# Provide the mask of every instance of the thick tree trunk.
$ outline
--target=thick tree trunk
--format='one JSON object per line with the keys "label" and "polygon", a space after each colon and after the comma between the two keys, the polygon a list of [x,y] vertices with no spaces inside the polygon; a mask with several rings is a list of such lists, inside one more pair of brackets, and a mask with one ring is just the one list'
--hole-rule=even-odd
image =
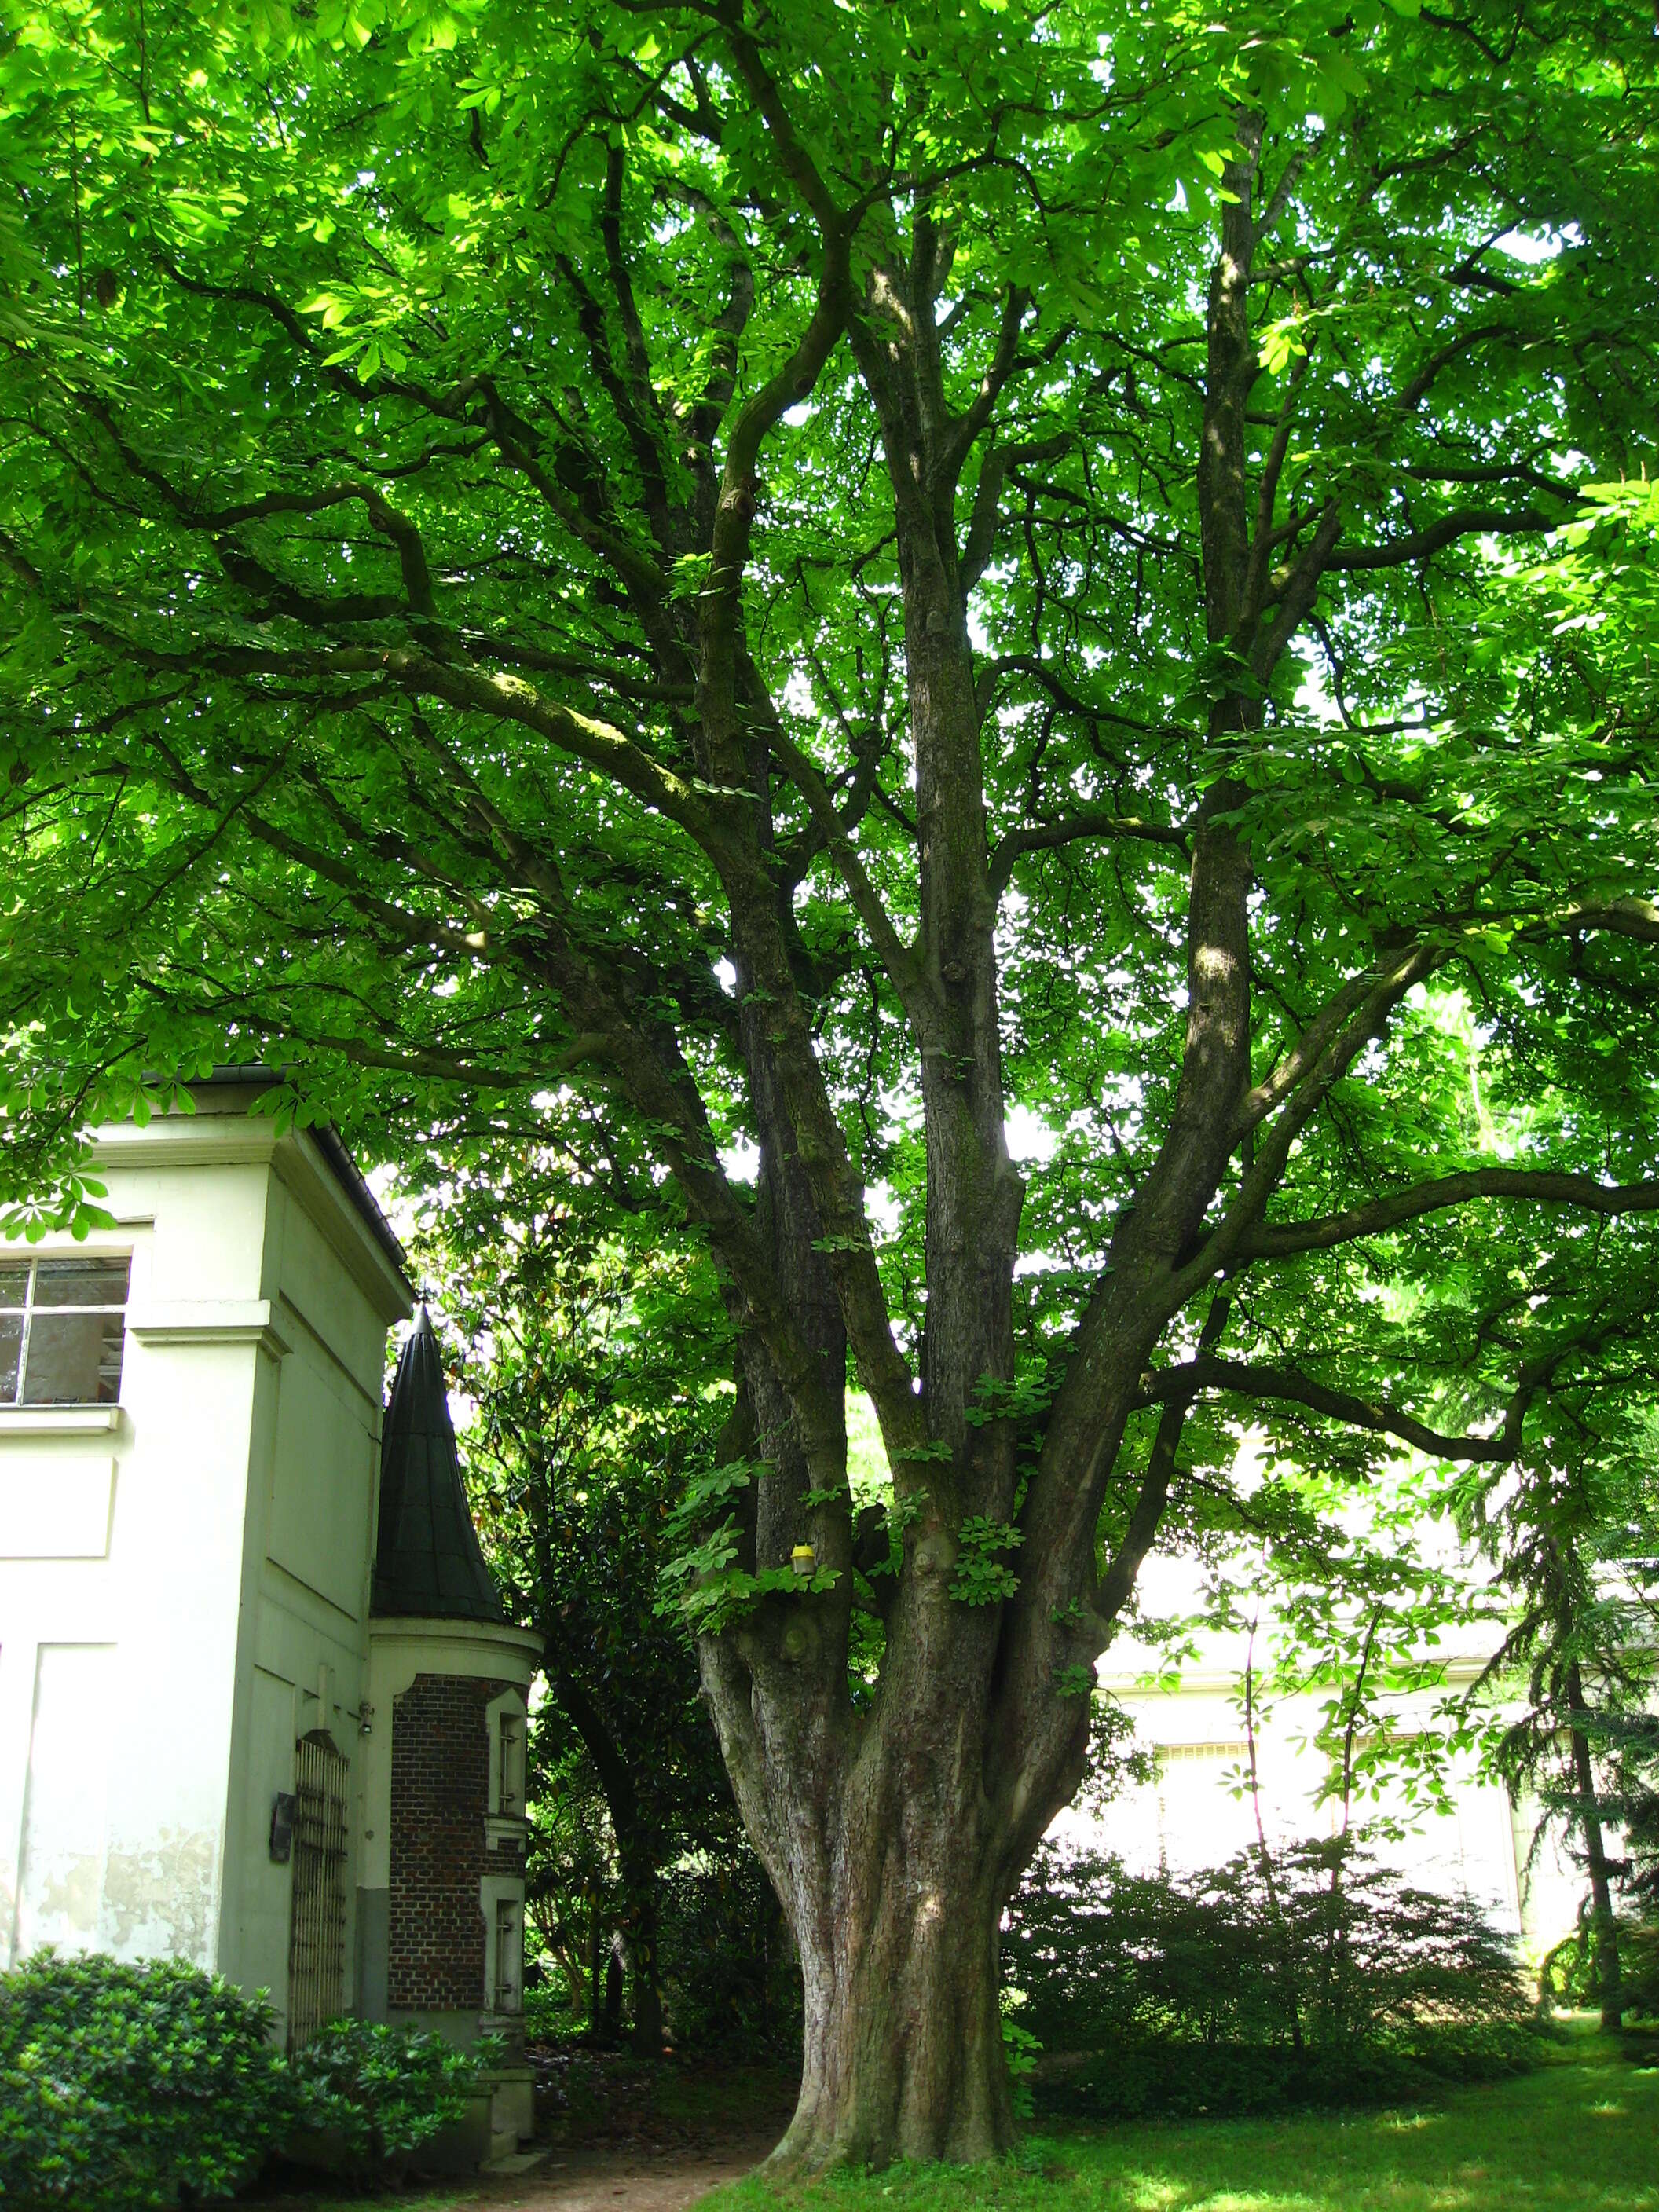
{"label": "thick tree trunk", "polygon": [[829,1925],[809,1928],[800,1948],[805,2014],[803,2071],[797,2112],[774,2160],[815,2168],[835,2164],[883,2165],[892,2160],[977,2161],[1008,2149],[1015,2131],[1000,2027],[998,1956],[1003,1896],[987,1874],[964,1869],[961,1836],[944,1823],[930,1836],[870,1837],[844,1843]]}

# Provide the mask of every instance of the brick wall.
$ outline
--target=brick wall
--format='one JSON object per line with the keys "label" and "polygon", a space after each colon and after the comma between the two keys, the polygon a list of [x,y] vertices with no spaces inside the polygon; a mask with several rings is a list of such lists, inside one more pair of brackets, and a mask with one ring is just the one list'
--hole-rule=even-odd
{"label": "brick wall", "polygon": [[481,1876],[522,1871],[522,1850],[510,1843],[487,1845],[489,1748],[484,1708],[511,1683],[420,1674],[393,1706],[391,1802],[388,1996],[392,2008],[481,2010],[484,2004],[485,1930],[478,1898]]}

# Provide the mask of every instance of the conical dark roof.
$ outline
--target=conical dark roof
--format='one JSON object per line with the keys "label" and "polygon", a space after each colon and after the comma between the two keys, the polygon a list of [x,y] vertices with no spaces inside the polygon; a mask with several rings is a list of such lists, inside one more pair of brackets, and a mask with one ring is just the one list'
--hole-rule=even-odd
{"label": "conical dark roof", "polygon": [[378,1536],[371,1610],[374,1614],[503,1622],[505,1613],[479,1546],[465,1502],[439,1346],[424,1304],[398,1360],[386,1410],[383,1436]]}

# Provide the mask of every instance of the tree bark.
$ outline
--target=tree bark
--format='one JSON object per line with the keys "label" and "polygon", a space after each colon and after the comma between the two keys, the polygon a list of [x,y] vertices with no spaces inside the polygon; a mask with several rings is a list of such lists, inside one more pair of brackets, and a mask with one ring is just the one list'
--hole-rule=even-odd
{"label": "tree bark", "polygon": [[983,1874],[963,1869],[960,1838],[946,1823],[933,1837],[872,1838],[846,1855],[839,1924],[801,1951],[805,2017],[803,2071],[797,2111],[774,2158],[790,2165],[882,2164],[891,2159],[972,2162],[993,2158],[1012,2146],[1015,2131],[1001,2035],[999,1989],[999,1933],[1003,1899]]}
{"label": "tree bark", "polygon": [[[1621,1966],[1610,1868],[1606,1851],[1589,1736],[1576,1725],[1569,1729],[1575,1778],[1580,1802],[1580,1819],[1591,1890],[1591,1930],[1598,1987],[1601,2027],[1605,2033],[1619,2033],[1622,2030],[1623,2011]],[[1568,1667],[1566,1687],[1574,1713],[1587,1711],[1581,1671],[1575,1661]]]}
{"label": "tree bark", "polygon": [[662,2055],[664,2031],[659,1960],[656,1882],[653,1875],[648,1885],[630,1899],[628,1956],[633,2013],[632,2041],[636,2057],[655,2059]]}
{"label": "tree bark", "polygon": [[797,2109],[774,2161],[809,2169],[904,2160],[976,2161],[1007,2150],[1015,2136],[1000,2026],[999,1960],[1000,1919],[1018,1869],[995,1824],[980,1783],[982,1752],[970,1728],[953,1737],[940,1702],[927,1711],[883,1715],[851,1760],[783,1832],[769,1831],[769,1867],[795,1933],[802,1974],[805,2014],[803,2069]]}

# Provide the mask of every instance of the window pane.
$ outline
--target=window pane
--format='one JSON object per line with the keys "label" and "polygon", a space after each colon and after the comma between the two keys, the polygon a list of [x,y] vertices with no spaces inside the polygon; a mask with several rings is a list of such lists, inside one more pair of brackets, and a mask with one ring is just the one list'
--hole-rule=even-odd
{"label": "window pane", "polygon": [[0,1315],[0,1404],[13,1402],[15,1399],[23,1323],[21,1315]]}
{"label": "window pane", "polygon": [[62,1308],[125,1304],[130,1263],[125,1259],[67,1259],[40,1261],[38,1267],[34,1298],[36,1307]]}
{"label": "window pane", "polygon": [[31,1319],[21,1401],[28,1404],[87,1404],[115,1402],[118,1395],[124,1334],[123,1319],[119,1314],[44,1313],[37,1310]]}
{"label": "window pane", "polygon": [[25,1304],[28,1273],[28,1263],[0,1262],[0,1309],[20,1309]]}

